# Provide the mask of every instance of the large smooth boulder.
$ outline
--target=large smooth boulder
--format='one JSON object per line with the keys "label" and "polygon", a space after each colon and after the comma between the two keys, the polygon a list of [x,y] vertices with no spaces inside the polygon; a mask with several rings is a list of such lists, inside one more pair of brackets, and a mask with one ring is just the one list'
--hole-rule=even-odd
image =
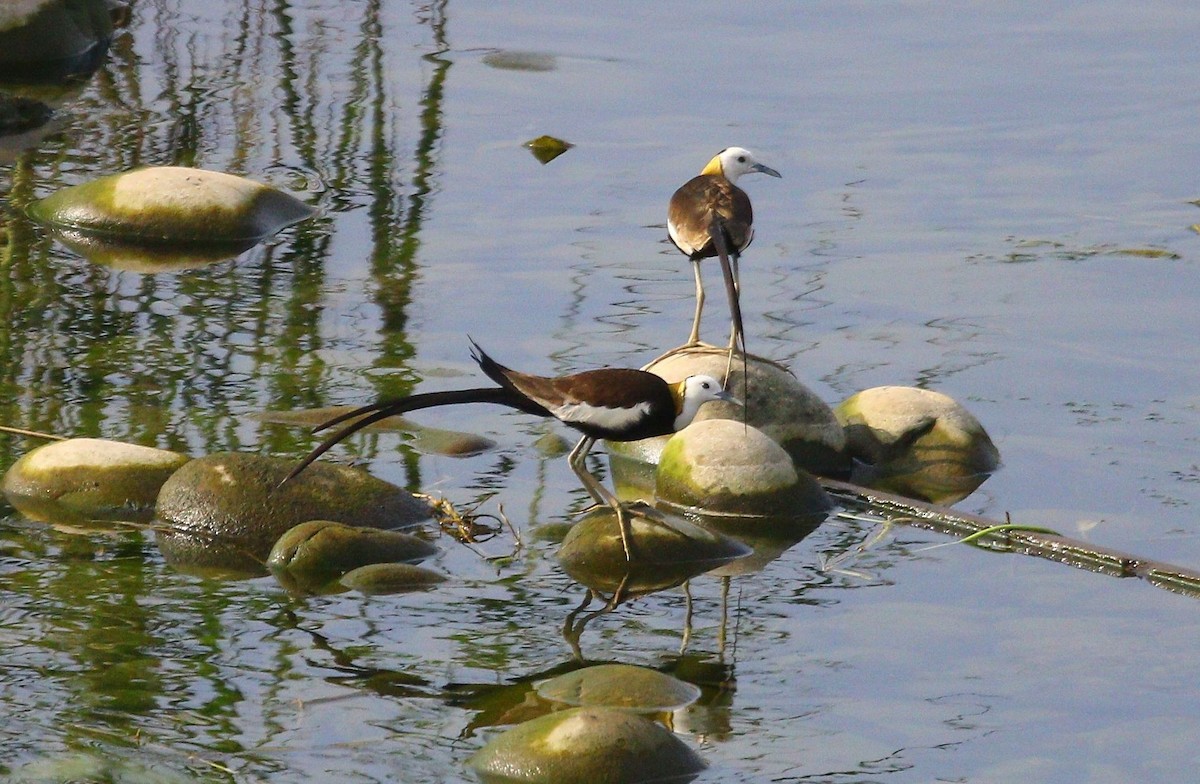
{"label": "large smooth boulder", "polygon": [[414,526],[430,518],[430,506],[403,489],[376,478],[361,470],[318,461],[286,484],[279,485],[295,465],[295,461],[245,453],[219,453],[192,460],[168,479],[157,498],[156,517],[163,524],[157,531],[157,540],[166,557],[176,565],[261,575],[273,545],[282,534],[302,522],[318,519],[371,528],[394,529]]}

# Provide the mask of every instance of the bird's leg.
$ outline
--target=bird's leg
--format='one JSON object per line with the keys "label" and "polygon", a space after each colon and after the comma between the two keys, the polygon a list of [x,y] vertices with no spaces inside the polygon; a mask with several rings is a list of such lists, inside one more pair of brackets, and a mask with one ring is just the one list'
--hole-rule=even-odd
{"label": "bird's leg", "polygon": [[633,560],[632,530],[624,508],[615,494],[607,490],[586,468],[584,461],[596,440],[589,436],[583,436],[568,456],[568,461],[587,491],[597,502],[610,506],[616,515],[623,547],[628,562]]}
{"label": "bird's leg", "polygon": [[705,295],[702,282],[699,260],[694,260],[693,266],[696,290],[696,301],[694,317],[692,328],[688,341],[685,347],[692,347],[700,344],[700,329],[702,310],[705,299]]}

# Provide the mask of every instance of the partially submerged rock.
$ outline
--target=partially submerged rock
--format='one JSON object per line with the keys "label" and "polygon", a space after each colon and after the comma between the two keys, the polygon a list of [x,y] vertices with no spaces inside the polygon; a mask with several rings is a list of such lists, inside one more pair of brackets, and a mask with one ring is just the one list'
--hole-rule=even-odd
{"label": "partially submerged rock", "polygon": [[530,784],[633,784],[637,782],[685,782],[694,779],[706,766],[702,758],[664,727],[634,713],[609,708],[591,707],[560,711],[525,722],[495,737],[467,761],[484,782],[526,782]]}
{"label": "partially submerged rock", "polygon": [[402,593],[429,589],[446,581],[446,576],[433,570],[407,563],[375,563],[356,568],[341,576],[339,581],[342,585],[368,595],[389,594]]}
{"label": "partially submerged rock", "polygon": [[1000,464],[999,452],[980,423],[966,408],[945,394],[913,387],[887,386],[865,390],[850,397],[837,407],[836,413],[846,430],[850,451],[863,464],[854,479],[862,484],[941,504],[953,503],[976,489]]}
{"label": "partially submerged rock", "polygon": [[369,564],[420,561],[435,554],[438,548],[420,538],[397,531],[361,527],[325,520],[312,520],[292,527],[279,537],[272,548],[267,560],[267,566],[276,575],[305,584],[322,584],[340,577],[347,572]]}
{"label": "partially submerged rock", "polygon": [[775,516],[789,514],[801,515],[831,508],[832,503],[819,484],[807,473],[796,469],[789,454],[778,444],[757,429],[732,420],[709,419],[697,422],[672,436],[662,452],[656,474],[656,496],[660,503],[701,511],[704,515],[725,514],[740,516]]}
{"label": "partially submerged rock", "polygon": [[[428,427],[398,415],[383,419],[365,427],[364,431],[402,432],[411,435],[410,445],[422,453],[461,457],[473,456],[493,449],[497,442],[478,434]],[[307,428],[317,427],[354,409],[350,406],[331,406],[313,409],[267,411],[257,416],[261,421],[280,424],[303,426]],[[343,426],[350,424],[354,419],[344,421]]]}
{"label": "partially submerged rock", "polygon": [[430,518],[430,507],[407,491],[360,470],[323,462],[314,463],[283,487],[278,485],[294,466],[295,461],[244,453],[219,453],[191,461],[167,480],[157,500],[156,517],[166,525],[156,533],[158,542],[166,557],[176,565],[202,568],[211,567],[231,572],[264,573],[264,564],[277,539],[291,527],[316,518],[357,526],[384,529],[408,528]]}
{"label": "partially submerged rock", "polygon": [[[731,419],[754,426],[785,449],[798,467],[815,474],[836,476],[848,472],[849,460],[845,454],[845,433],[830,407],[782,366],[760,357],[751,356],[748,360],[749,392],[739,356],[735,358],[727,387],[732,394],[744,403],[746,407],[720,401],[704,404],[694,421],[699,422],[711,419]],[[728,351],[702,347],[673,352],[645,367],[673,384],[694,374],[708,374],[720,379],[726,375]],[[666,437],[637,443],[658,452],[665,446]],[[621,446],[609,444],[610,451],[621,450]]]}
{"label": "partially submerged rock", "polygon": [[722,534],[702,528],[679,518],[651,518],[630,512],[629,516],[632,532],[633,559],[628,561],[624,550],[615,513],[606,507],[596,509],[578,522],[568,533],[558,551],[558,559],[568,575],[585,586],[606,593],[621,592],[626,595],[637,595],[673,587],[694,576],[748,555],[751,548]]}
{"label": "partially submerged rock", "polygon": [[113,29],[111,13],[106,0],[5,0],[0,6],[0,80],[10,82],[56,82],[85,76],[91,73],[100,65],[107,51]]}
{"label": "partially submerged rock", "polygon": [[24,455],[5,473],[2,490],[16,509],[23,511],[28,510],[35,519],[54,519],[54,507],[59,507],[70,517],[94,518],[135,517],[148,514],[152,510],[161,487],[176,470],[189,461],[188,456],[166,450],[109,440],[89,438],[77,438],[45,444]]}
{"label": "partially submerged rock", "polygon": [[602,664],[583,668],[536,684],[536,694],[543,699],[575,706],[602,706],[632,710],[641,713],[663,713],[678,710],[696,701],[702,695],[699,687],[649,668],[624,664]]}
{"label": "partially submerged rock", "polygon": [[220,172],[183,167],[166,166],[137,169],[105,177],[61,190],[31,205],[29,212],[34,218],[60,230],[128,242],[242,246],[260,241],[285,227],[311,216],[314,210],[291,195],[249,179]]}

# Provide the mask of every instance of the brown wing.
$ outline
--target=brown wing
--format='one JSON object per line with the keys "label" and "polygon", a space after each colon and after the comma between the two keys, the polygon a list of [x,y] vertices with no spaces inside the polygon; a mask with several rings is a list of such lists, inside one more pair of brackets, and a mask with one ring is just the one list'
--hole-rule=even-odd
{"label": "brown wing", "polygon": [[693,259],[713,257],[716,253],[709,231],[715,216],[719,219],[733,247],[738,253],[749,245],[753,237],[753,213],[751,203],[747,194],[720,175],[698,175],[687,182],[674,193],[668,205],[668,235],[679,249]]}

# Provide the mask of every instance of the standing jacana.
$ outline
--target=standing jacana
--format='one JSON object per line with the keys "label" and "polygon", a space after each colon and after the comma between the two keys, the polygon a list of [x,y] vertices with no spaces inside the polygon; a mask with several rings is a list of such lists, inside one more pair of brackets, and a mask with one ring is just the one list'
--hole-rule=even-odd
{"label": "standing jacana", "polygon": [[731,314],[732,328],[730,346],[731,353],[740,341],[745,354],[745,344],[739,300],[738,262],[741,252],[754,240],[753,212],[749,196],[735,184],[742,175],[755,172],[781,178],[779,172],[757,161],[752,152],[740,147],[729,147],[714,156],[698,175],[676,190],[669,202],[667,226],[669,238],[693,262],[696,288],[696,308],[688,346],[698,345],[702,310],[705,298],[700,268],[701,259],[718,257],[722,268]]}
{"label": "standing jacana", "polygon": [[501,405],[539,416],[555,418],[585,435],[567,457],[569,464],[594,499],[615,509],[627,558],[632,559],[629,524],[619,500],[588,472],[583,462],[597,439],[632,441],[676,432],[689,425],[703,403],[712,400],[736,401],[713,376],[694,375],[672,385],[653,373],[636,369],[606,368],[557,377],[536,376],[512,370],[494,361],[472,340],[472,356],[486,375],[500,386],[425,393],[367,405],[329,420],[314,429],[314,433],[349,419],[356,419],[323,440],[283,479],[283,485],[341,440],[359,430],[388,417],[425,408],[468,403],[488,403]]}

